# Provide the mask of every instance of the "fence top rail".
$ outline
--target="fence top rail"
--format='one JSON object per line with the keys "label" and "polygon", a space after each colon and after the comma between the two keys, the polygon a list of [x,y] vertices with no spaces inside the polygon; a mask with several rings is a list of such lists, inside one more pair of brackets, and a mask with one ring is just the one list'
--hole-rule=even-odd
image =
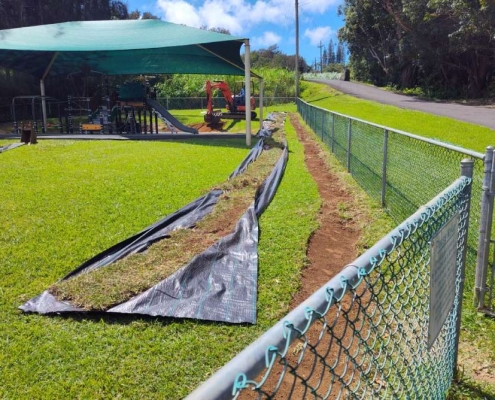
{"label": "fence top rail", "polygon": [[318,106],[312,105],[306,102],[300,98],[298,98],[297,101],[326,112],[359,122],[392,132],[400,135],[409,137],[413,139],[421,141],[435,145],[460,153],[471,156],[476,159],[484,160],[484,154],[477,152],[473,150],[467,149],[444,142],[438,140],[427,138],[396,129],[381,125],[343,114],[323,108]]}
{"label": "fence top rail", "polygon": [[346,265],[339,273],[278,322],[255,341],[232,359],[187,397],[186,400],[232,399],[237,389],[245,388],[247,383],[256,384],[252,380],[267,366],[270,353],[276,351],[284,354],[288,351],[289,345],[298,337],[294,332],[303,332],[316,320],[327,313],[331,306],[340,302],[346,293],[360,284],[364,278],[383,262],[386,257],[412,235],[418,227],[425,223],[449,201],[463,191],[465,187],[471,184],[471,177],[462,176],[429,202],[420,208],[402,223],[386,235],[372,247],[350,264]]}

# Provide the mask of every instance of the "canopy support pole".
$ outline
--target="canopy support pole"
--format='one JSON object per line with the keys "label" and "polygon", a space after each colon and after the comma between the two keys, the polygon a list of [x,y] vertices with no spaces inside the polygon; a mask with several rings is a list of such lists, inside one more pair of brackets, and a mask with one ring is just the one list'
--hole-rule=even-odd
{"label": "canopy support pole", "polygon": [[259,95],[259,113],[260,129],[262,129],[263,125],[263,118],[264,94],[264,82],[262,78],[260,78]]}
{"label": "canopy support pole", "polygon": [[46,101],[45,98],[46,93],[45,92],[45,88],[44,79],[40,79],[40,90],[41,98],[42,110],[43,128],[44,132],[42,133],[46,133],[47,121]]}
{"label": "canopy support pole", "polygon": [[46,102],[46,98],[45,85],[44,81],[50,70],[53,64],[59,53],[60,52],[55,52],[52,57],[41,79],[40,80],[40,90],[42,106],[42,110],[43,126],[46,134],[47,121]]}
{"label": "canopy support pole", "polygon": [[246,144],[249,148],[251,145],[251,101],[250,103],[251,95],[251,80],[250,67],[251,69],[250,60],[250,48],[249,39],[246,39],[244,44],[245,46],[245,96],[246,130]]}

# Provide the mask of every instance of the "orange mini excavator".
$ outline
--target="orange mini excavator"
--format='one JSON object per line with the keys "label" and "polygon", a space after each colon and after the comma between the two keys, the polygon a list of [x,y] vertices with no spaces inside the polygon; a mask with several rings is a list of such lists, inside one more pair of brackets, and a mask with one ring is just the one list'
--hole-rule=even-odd
{"label": "orange mini excavator", "polygon": [[[205,123],[218,123],[222,118],[227,119],[245,119],[246,115],[246,107],[244,89],[241,89],[240,93],[236,95],[233,95],[227,83],[223,81],[214,81],[212,84],[210,81],[206,81],[207,107],[207,112],[204,117]],[[220,110],[213,110],[213,90],[220,89],[226,101],[226,106],[227,112],[223,112]],[[256,109],[254,96],[250,98],[251,110],[251,118],[254,119],[257,114],[252,110]]]}

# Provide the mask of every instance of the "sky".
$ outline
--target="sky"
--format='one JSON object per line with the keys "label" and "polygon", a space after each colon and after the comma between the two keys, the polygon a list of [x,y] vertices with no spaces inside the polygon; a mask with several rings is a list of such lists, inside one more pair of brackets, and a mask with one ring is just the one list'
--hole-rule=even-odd
{"label": "sky", "polygon": [[[267,48],[272,45],[277,45],[282,52],[289,55],[295,54],[295,0],[124,0],[130,12],[137,9],[143,12],[151,12],[165,21],[187,25],[193,27],[224,28],[230,31],[231,35],[250,39],[251,50],[257,50]],[[327,48],[331,38],[336,44],[338,29],[344,25],[342,18],[338,16],[338,7],[344,0],[299,0],[299,53],[310,66],[320,59],[320,43]]]}

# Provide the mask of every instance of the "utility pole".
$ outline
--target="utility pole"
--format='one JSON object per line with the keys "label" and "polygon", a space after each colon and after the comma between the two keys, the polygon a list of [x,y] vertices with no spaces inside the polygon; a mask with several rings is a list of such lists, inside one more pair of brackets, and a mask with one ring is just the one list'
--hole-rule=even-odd
{"label": "utility pole", "polygon": [[320,73],[322,73],[323,67],[322,52],[322,48],[324,47],[321,41],[320,40],[320,45],[318,47],[320,50]]}
{"label": "utility pole", "polygon": [[295,65],[295,98],[299,97],[299,25],[298,0],[295,0],[295,12],[296,34],[296,41],[295,39],[296,44]]}

